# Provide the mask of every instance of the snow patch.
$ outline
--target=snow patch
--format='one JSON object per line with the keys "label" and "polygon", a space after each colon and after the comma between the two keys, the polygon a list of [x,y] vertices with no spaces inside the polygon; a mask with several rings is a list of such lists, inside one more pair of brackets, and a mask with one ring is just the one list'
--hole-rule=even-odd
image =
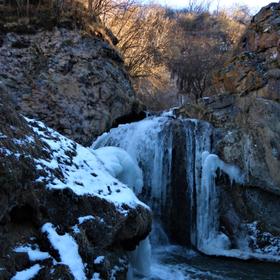
{"label": "snow patch", "polygon": [[[124,151],[106,151],[94,153],[91,148],[86,148],[63,136],[57,132],[47,127],[41,122],[25,118],[35,133],[38,134],[42,142],[46,144],[46,152],[50,155],[49,159],[36,158],[35,161],[38,170],[44,170],[48,176],[42,176],[37,179],[38,182],[47,182],[47,187],[51,189],[61,189],[70,188],[75,194],[80,195],[96,196],[115,204],[119,212],[126,214],[128,210],[124,205],[125,204],[132,208],[142,205],[144,207],[148,207],[138,199],[131,189],[110,174],[111,170],[107,170],[109,162],[116,162],[116,158],[120,158],[121,164],[125,164],[128,157]],[[131,184],[136,189],[142,187],[141,176],[141,171],[136,164],[133,167],[136,173],[135,181],[132,180],[132,174],[126,175],[124,171],[122,175],[117,175],[126,182]],[[103,161],[108,165],[105,167]]]}
{"label": "snow patch", "polygon": [[67,265],[72,273],[76,280],[86,280],[84,269],[84,265],[78,251],[78,246],[74,238],[67,233],[63,235],[58,235],[56,231],[54,226],[50,223],[46,223],[42,228],[42,232],[47,234],[48,238],[52,245],[54,249],[58,251],[61,259],[61,263]]}
{"label": "snow patch", "polygon": [[25,270],[20,271],[15,274],[16,275],[12,277],[11,280],[29,280],[35,277],[38,273],[42,267],[38,264],[35,265]]}
{"label": "snow patch", "polygon": [[80,233],[79,225],[80,225],[87,221],[91,220],[95,220],[97,219],[99,223],[104,223],[104,219],[99,217],[95,217],[91,215],[86,216],[80,217],[78,219],[78,224],[74,225],[72,228],[73,232],[77,234],[78,233]]}
{"label": "snow patch", "polygon": [[32,136],[25,136],[24,138],[20,139],[15,139],[15,138],[11,140],[17,145],[22,145],[31,144],[35,143],[34,137]]}
{"label": "snow patch", "polygon": [[96,271],[93,275],[91,280],[101,280],[101,278],[100,273],[96,273]]}
{"label": "snow patch", "polygon": [[104,262],[105,258],[104,256],[99,256],[95,258],[94,263],[95,264],[100,264]]}
{"label": "snow patch", "polygon": [[38,246],[37,245],[34,249],[30,244],[26,244],[28,245],[20,246],[15,248],[14,251],[18,253],[27,253],[29,257],[30,261],[39,261],[47,259],[52,257],[46,252],[42,252],[40,251]]}
{"label": "snow patch", "polygon": [[88,215],[88,216],[79,217],[78,220],[79,224],[81,224],[89,220],[94,220],[95,219],[92,215]]}

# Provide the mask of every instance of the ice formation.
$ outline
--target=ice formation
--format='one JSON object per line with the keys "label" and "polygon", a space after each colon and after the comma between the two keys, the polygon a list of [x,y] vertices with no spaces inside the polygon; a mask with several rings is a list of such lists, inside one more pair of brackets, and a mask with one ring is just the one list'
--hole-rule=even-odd
{"label": "ice formation", "polygon": [[236,167],[225,163],[215,154],[211,154],[207,151],[202,152],[202,167],[201,184],[197,186],[197,245],[198,249],[207,254],[212,254],[223,255],[223,250],[230,250],[230,240],[223,232],[219,232],[218,215],[218,199],[215,181],[217,171],[220,170],[229,176],[231,183],[234,181],[240,184],[244,182],[244,177],[240,170]]}
{"label": "ice formation", "polygon": [[149,186],[149,196],[146,200],[147,204],[152,207],[155,215],[160,213],[161,206],[165,204],[167,197],[168,186],[171,173],[172,149],[172,133],[170,123],[170,117],[150,117],[141,121],[129,124],[121,125],[119,127],[111,129],[109,133],[105,133],[102,135],[93,143],[92,148],[95,149],[106,146],[113,146],[122,148],[131,156],[133,160],[137,162],[143,171],[144,179],[144,186]]}
{"label": "ice formation", "polygon": [[132,157],[124,150],[120,148],[116,147],[102,147],[94,150],[94,154],[101,160],[108,172],[114,177],[131,188],[136,194],[140,194],[142,192],[143,182],[143,176],[142,171],[139,167],[136,161],[132,159]]}
{"label": "ice formation", "polygon": [[132,252],[129,253],[130,264],[129,265],[127,280],[133,280],[136,276],[142,277],[146,277],[150,276],[151,270],[151,247],[149,239],[149,237],[147,237],[147,238],[140,242],[136,249]]}
{"label": "ice formation", "polygon": [[213,129],[210,123],[192,119],[178,119],[172,114],[165,114],[157,117],[152,116],[138,122],[119,126],[102,135],[93,143],[92,148],[94,149],[106,146],[112,146],[119,147],[127,151],[143,170],[144,184],[141,196],[148,205],[152,208],[154,216],[153,234],[151,238],[153,246],[168,244],[168,239],[160,225],[163,217],[163,211],[171,198],[170,187],[172,185],[174,164],[176,164],[173,152],[179,142],[174,136],[176,127],[180,126],[181,133],[185,133],[185,150],[184,159],[187,185],[186,201],[189,211],[191,244],[203,252],[210,255],[221,255],[245,259],[254,258],[271,260],[275,257],[249,251],[243,248],[232,250],[229,238],[219,230],[218,211],[218,202],[219,198],[215,183],[216,175],[219,170],[228,176],[231,183],[242,184],[246,179],[240,170],[235,166],[225,163],[216,155],[212,153],[211,138]]}

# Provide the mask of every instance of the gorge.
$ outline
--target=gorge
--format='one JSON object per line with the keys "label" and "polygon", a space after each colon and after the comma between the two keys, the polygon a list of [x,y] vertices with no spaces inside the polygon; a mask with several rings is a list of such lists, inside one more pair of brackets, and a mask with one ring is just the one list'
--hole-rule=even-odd
{"label": "gorge", "polygon": [[114,36],[97,20],[90,18],[86,30],[79,25],[72,26],[72,18],[62,15],[58,22],[46,22],[54,26],[35,29],[31,22],[24,27],[20,22],[6,22],[0,17],[0,252],[0,280],[43,279],[84,280],[113,279],[121,280],[224,279],[280,279],[280,103],[280,54],[280,3],[271,3],[255,15],[229,60],[213,78],[212,87],[208,89],[209,96],[163,112],[147,112],[136,96],[121,56],[114,45]]}

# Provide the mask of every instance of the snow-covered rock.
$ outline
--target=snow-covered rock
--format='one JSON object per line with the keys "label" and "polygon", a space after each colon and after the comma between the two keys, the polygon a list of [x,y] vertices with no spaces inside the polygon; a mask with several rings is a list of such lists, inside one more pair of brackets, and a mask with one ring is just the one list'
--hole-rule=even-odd
{"label": "snow-covered rock", "polygon": [[141,188],[143,184],[142,172],[138,166],[124,150],[109,147],[103,148],[94,152],[90,149],[86,148],[63,136],[57,132],[45,126],[42,122],[36,121],[26,118],[34,132],[39,136],[42,142],[46,144],[45,151],[49,154],[50,159],[39,158],[35,159],[37,169],[46,171],[47,176],[42,176],[37,179],[37,182],[43,182],[47,181],[46,187],[50,189],[62,189],[69,188],[77,195],[81,195],[96,196],[114,203],[120,211],[125,211],[122,206],[124,205],[132,207],[139,205],[146,206],[138,200],[136,196],[130,188],[134,189]]}
{"label": "snow-covered rock", "polygon": [[[92,149],[84,147],[72,141],[46,126],[41,122],[24,118],[15,112],[6,95],[2,86],[0,86],[0,178],[1,182],[0,195],[0,223],[4,230],[0,232],[1,247],[0,266],[0,279],[9,279],[16,277],[32,277],[36,274],[43,279],[58,279],[66,275],[79,279],[93,278],[108,279],[113,275],[117,278],[126,276],[127,262],[126,249],[134,249],[141,239],[149,233],[151,226],[151,213],[149,208],[137,198],[132,189],[108,171],[100,156],[95,155]],[[105,261],[98,264],[93,261],[99,256],[104,256]],[[75,255],[76,260],[74,265],[70,258]],[[116,157],[112,152],[112,162]],[[68,243],[66,251],[64,244]],[[140,177],[141,172],[136,168]],[[134,184],[131,177],[129,182]],[[110,153],[106,157],[108,162]],[[116,271],[115,267],[121,268]],[[43,232],[39,229],[43,227]]]}

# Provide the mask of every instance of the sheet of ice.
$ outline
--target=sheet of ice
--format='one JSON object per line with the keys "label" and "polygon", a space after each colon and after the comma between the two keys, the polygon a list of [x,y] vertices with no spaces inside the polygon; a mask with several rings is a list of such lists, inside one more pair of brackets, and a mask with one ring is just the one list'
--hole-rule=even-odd
{"label": "sheet of ice", "polygon": [[[45,126],[42,122],[36,121],[26,118],[34,132],[38,134],[41,140],[47,145],[45,149],[51,155],[49,160],[39,158],[35,159],[38,170],[43,170],[48,173],[47,177],[40,177],[37,181],[43,181],[47,180],[47,187],[51,189],[59,189],[70,188],[78,195],[86,195],[97,196],[110,202],[115,204],[120,212],[126,213],[128,211],[123,209],[124,204],[134,208],[139,205],[147,207],[145,204],[138,200],[132,190],[111,175],[107,170],[103,163],[93,152],[91,148],[86,148],[63,136],[57,132]],[[63,176],[58,177],[53,169],[58,169]],[[107,164],[111,158],[108,152],[106,160]],[[112,153],[113,162],[116,156]]]}
{"label": "sheet of ice", "polygon": [[197,186],[201,186],[202,159],[203,151],[211,149],[211,143],[212,127],[208,122],[201,121],[194,119],[186,119],[182,118],[181,121],[184,127],[186,140],[185,147],[185,161],[186,179],[188,187],[188,191],[186,195],[186,202],[188,206],[188,219],[191,226],[190,233],[190,241],[195,247],[197,242],[196,216],[191,214],[194,212],[197,206]]}
{"label": "sheet of ice", "polygon": [[35,246],[35,248],[28,244],[27,245],[21,246],[15,248],[14,251],[20,253],[27,253],[29,257],[30,261],[35,261],[44,260],[52,257],[48,254],[50,253],[40,251],[38,246]]}
{"label": "sheet of ice", "polygon": [[11,280],[29,280],[35,277],[42,267],[39,264],[35,264],[35,265],[25,270],[20,271],[15,274],[16,275],[12,277]]}
{"label": "sheet of ice", "polygon": [[45,223],[42,228],[42,232],[47,234],[48,238],[54,249],[58,250],[60,257],[62,263],[68,266],[71,272],[76,280],[86,280],[85,272],[84,269],[84,265],[78,251],[78,246],[76,242],[73,237],[66,233],[62,235],[57,234],[54,226],[50,223]]}
{"label": "sheet of ice", "polygon": [[155,247],[166,245],[166,246],[170,244],[169,239],[167,235],[159,222],[155,220],[153,220],[152,229],[152,231],[150,235],[150,241],[152,246]]}

